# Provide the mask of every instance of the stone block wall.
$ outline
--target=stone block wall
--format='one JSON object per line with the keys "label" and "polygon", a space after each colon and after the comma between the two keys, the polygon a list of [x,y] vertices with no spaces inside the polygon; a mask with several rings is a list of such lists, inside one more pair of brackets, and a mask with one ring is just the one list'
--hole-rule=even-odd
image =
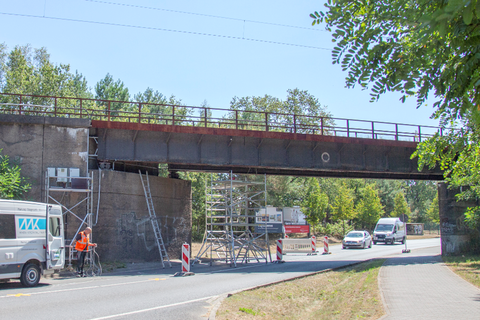
{"label": "stone block wall", "polygon": [[455,196],[461,191],[457,189],[448,189],[446,183],[438,183],[439,214],[440,218],[441,245],[442,255],[453,255],[470,251],[469,246],[470,238],[467,226],[466,226],[464,221],[467,208],[477,205],[476,202],[456,201]]}
{"label": "stone block wall", "polygon": [[[154,261],[160,258],[147,208],[145,196],[139,174],[107,170],[94,171],[94,191],[93,241],[98,244],[98,253],[103,261]],[[164,243],[169,255],[170,259],[179,259],[181,250],[181,246],[184,242],[191,243],[191,185],[189,181],[150,176],[149,179],[154,207]],[[69,223],[68,232],[70,235],[78,229],[78,218],[77,221]],[[95,213],[98,204],[98,219]],[[100,189],[100,202],[97,200]]]}

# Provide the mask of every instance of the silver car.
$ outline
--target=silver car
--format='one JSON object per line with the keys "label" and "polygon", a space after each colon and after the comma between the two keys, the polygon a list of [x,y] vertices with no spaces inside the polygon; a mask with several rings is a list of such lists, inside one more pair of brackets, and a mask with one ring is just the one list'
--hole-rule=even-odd
{"label": "silver car", "polygon": [[342,242],[342,249],[349,248],[363,248],[363,249],[372,247],[372,239],[368,231],[350,231],[344,238]]}

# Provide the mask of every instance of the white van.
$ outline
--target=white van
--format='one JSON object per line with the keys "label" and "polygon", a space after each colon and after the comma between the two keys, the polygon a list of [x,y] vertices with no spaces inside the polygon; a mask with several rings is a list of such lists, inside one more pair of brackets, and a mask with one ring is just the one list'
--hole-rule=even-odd
{"label": "white van", "polygon": [[5,282],[11,279],[19,278],[22,284],[29,287],[36,286],[42,275],[52,274],[56,270],[63,269],[65,262],[65,252],[62,211],[59,205],[23,201],[7,200],[0,200],[0,281]]}
{"label": "white van", "polygon": [[386,244],[391,243],[389,244],[394,244],[394,242],[400,242],[404,245],[406,236],[405,229],[405,224],[398,218],[380,218],[376,225],[373,235],[373,243],[377,245],[377,242],[383,242]]}

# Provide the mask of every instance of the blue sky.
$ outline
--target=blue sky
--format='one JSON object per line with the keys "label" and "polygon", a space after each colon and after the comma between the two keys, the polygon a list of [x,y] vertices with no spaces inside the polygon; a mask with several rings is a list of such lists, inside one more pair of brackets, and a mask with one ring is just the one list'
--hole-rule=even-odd
{"label": "blue sky", "polygon": [[30,44],[33,48],[46,47],[54,63],[66,63],[83,74],[91,87],[108,73],[124,82],[132,95],[150,87],[167,96],[174,95],[186,105],[199,106],[205,99],[212,108],[228,108],[232,97],[271,95],[285,100],[287,90],[296,88],[306,90],[317,98],[334,117],[427,125],[437,125],[438,121],[429,118],[433,110],[431,104],[417,109],[415,99],[410,97],[405,104],[398,101],[400,95],[388,93],[374,103],[369,103],[369,92],[357,89],[346,89],[344,82],[345,74],[338,65],[332,65],[330,51],[333,47],[330,34],[321,26],[311,27],[310,12],[323,9],[323,2],[301,0],[293,1],[209,1],[179,0],[175,1],[119,0],[96,1],[90,0],[0,0],[0,40],[11,49],[16,45]]}

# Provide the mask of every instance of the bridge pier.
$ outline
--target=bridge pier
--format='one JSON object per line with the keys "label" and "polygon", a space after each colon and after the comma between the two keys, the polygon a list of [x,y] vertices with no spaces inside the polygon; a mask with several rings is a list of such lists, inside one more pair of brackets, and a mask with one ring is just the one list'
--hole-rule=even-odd
{"label": "bridge pier", "polygon": [[441,249],[442,255],[459,255],[457,254],[472,252],[473,249],[471,243],[472,232],[466,225],[464,221],[465,217],[465,213],[468,208],[478,205],[478,203],[474,201],[467,202],[465,201],[456,201],[455,196],[461,191],[458,189],[448,189],[448,185],[442,182],[438,184],[438,196],[440,221],[441,241]]}

